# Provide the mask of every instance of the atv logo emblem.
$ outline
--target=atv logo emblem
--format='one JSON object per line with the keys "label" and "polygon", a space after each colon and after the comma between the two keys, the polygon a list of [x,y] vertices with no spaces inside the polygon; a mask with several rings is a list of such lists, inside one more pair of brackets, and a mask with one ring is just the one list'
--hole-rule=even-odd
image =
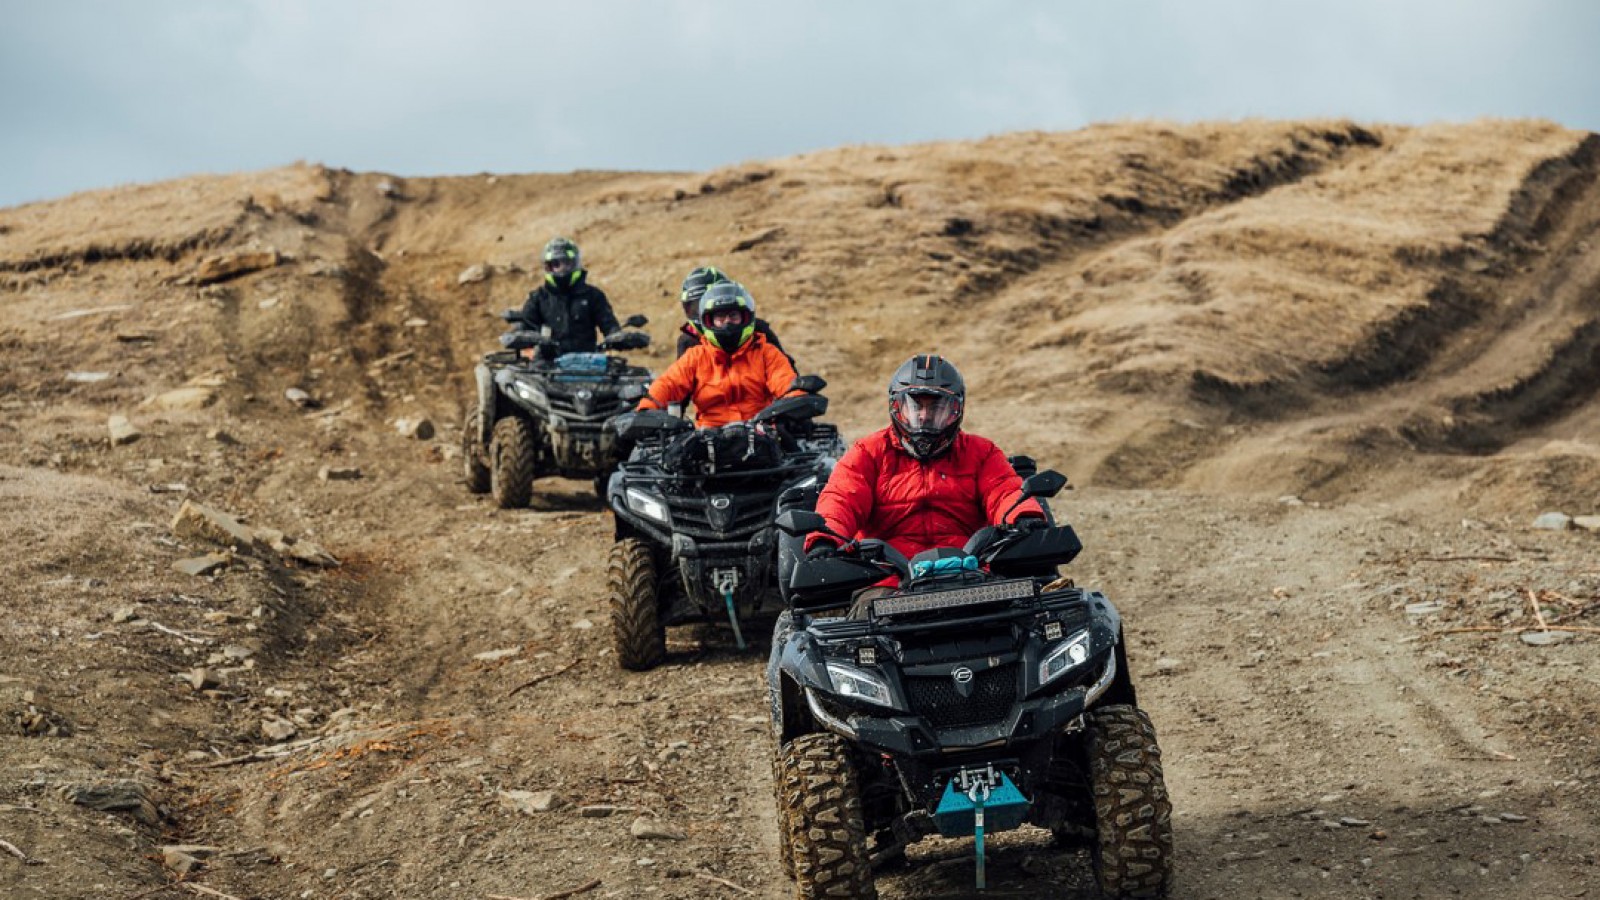
{"label": "atv logo emblem", "polygon": [[713,495],[709,500],[708,518],[713,528],[720,532],[727,532],[731,527],[735,517],[735,513],[732,496],[727,495]]}
{"label": "atv logo emblem", "polygon": [[965,666],[959,666],[952,670],[951,674],[957,693],[964,698],[971,697],[973,690],[973,681],[974,675],[973,670]]}
{"label": "atv logo emblem", "polygon": [[587,415],[592,413],[595,404],[595,400],[593,392],[587,389],[583,389],[576,392],[574,396],[575,406],[580,413]]}

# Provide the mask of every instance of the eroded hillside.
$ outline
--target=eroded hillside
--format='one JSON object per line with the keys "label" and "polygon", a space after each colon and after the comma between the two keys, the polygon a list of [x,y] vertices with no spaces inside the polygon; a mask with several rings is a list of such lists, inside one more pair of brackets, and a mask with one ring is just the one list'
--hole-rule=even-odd
{"label": "eroded hillside", "polygon": [[[1,632],[0,836],[42,865],[0,855],[7,896],[130,896],[174,877],[154,848],[185,842],[221,850],[185,879],[241,897],[541,896],[599,879],[598,895],[785,894],[776,865],[758,656],[736,654],[716,630],[673,632],[671,666],[647,675],[622,674],[611,661],[599,586],[611,529],[579,484],[549,479],[531,512],[496,512],[457,485],[454,438],[471,366],[532,282],[533,253],[551,234],[571,235],[620,314],[647,312],[656,344],[640,362],[667,365],[682,274],[712,262],[746,283],[803,368],[829,378],[834,417],[852,438],[880,426],[886,376],[912,352],[946,352],[969,376],[971,428],[1069,473],[1082,489],[1064,500],[1089,545],[1079,576],[1107,588],[1134,625],[1135,669],[1164,741],[1179,819],[1182,896],[1305,896],[1571,894],[1592,874],[1597,752],[1582,723],[1594,715],[1595,537],[1528,528],[1537,513],[1600,514],[1600,137],[1527,121],[1399,128],[1332,122],[1112,126],[908,147],[855,147],[704,172],[398,178],[306,166],[122,188],[0,211],[0,475],[8,616]],[[1025,842],[997,859],[995,882],[1021,895],[1082,896],[1083,869]],[[172,523],[184,499],[227,511],[287,539],[228,550]],[[885,877],[885,896],[958,895],[968,874],[960,850],[931,849],[931,866]],[[683,841],[636,840],[627,826],[642,811],[675,824]],[[1549,646],[1524,642],[1537,614],[1576,630]],[[552,791],[555,810],[519,812],[518,790]],[[403,437],[394,424],[427,418],[433,438]],[[222,558],[203,576],[172,568],[212,553]],[[579,806],[618,806],[614,818],[579,817]],[[112,439],[111,416],[140,433]]]}

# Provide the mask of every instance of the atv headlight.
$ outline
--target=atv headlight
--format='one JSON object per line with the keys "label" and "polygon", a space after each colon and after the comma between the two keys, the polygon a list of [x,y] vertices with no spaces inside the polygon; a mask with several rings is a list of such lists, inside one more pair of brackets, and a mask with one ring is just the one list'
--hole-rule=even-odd
{"label": "atv headlight", "polygon": [[513,385],[513,390],[519,398],[527,402],[542,405],[548,405],[548,400],[544,391],[537,386],[521,381],[516,381]]}
{"label": "atv headlight", "polygon": [[789,489],[800,489],[810,487],[818,483],[818,476],[813,474],[789,486]]}
{"label": "atv headlight", "polygon": [[1039,682],[1041,686],[1048,683],[1056,678],[1087,661],[1090,655],[1090,633],[1086,630],[1077,633],[1051,651],[1039,665]]}
{"label": "atv headlight", "polygon": [[887,682],[880,677],[864,670],[843,663],[827,662],[826,668],[836,694],[843,698],[864,701],[888,708],[894,708]]}
{"label": "atv headlight", "polygon": [[667,506],[663,499],[659,497],[635,488],[628,488],[625,492],[627,506],[633,511],[646,518],[670,527],[670,517]]}

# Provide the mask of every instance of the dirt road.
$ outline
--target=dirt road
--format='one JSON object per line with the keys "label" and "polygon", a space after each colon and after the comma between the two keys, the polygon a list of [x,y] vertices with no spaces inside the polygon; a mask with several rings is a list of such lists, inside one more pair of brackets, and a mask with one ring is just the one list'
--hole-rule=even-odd
{"label": "dirt road", "polygon": [[[970,425],[1083,484],[1058,502],[1088,547],[1072,570],[1123,610],[1139,693],[1162,738],[1178,843],[1177,897],[1579,897],[1597,880],[1600,554],[1593,531],[1532,528],[1539,512],[1594,514],[1600,473],[1593,395],[1595,139],[1533,122],[1370,131],[1345,124],[1249,123],[1236,126],[1120,126],[896,150],[857,148],[712,173],[391,180],[308,167],[124,189],[0,212],[0,505],[0,587],[0,841],[0,896],[158,898],[206,888],[242,898],[540,897],[586,887],[577,897],[786,897],[777,862],[761,652],[738,653],[719,627],[675,629],[664,668],[624,674],[611,659],[601,580],[612,527],[582,482],[540,481],[533,510],[499,511],[458,484],[452,445],[468,369],[529,281],[517,262],[556,230],[577,234],[624,313],[646,309],[659,345],[674,321],[676,272],[729,256],[800,359],[832,380],[833,418],[856,437],[881,420],[880,374],[929,341],[958,354],[973,386]],[[987,897],[1091,897],[1088,859],[1021,832],[995,842]],[[931,841],[878,882],[887,898],[971,896],[970,841]],[[184,500],[205,503],[286,538],[221,545],[173,526]],[[429,417],[438,433],[421,441],[395,432],[397,418]],[[141,433],[113,438],[113,414]]]}

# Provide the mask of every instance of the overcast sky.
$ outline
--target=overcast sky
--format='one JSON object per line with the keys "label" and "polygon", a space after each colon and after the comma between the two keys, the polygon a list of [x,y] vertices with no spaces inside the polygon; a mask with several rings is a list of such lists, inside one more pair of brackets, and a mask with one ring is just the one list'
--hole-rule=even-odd
{"label": "overcast sky", "polygon": [[618,169],[700,169],[850,144],[974,138],[1019,129],[1071,129],[1106,120],[1348,116],[1371,122],[1417,123],[1483,117],[1537,117],[1600,131],[1600,3],[1589,0],[1101,0],[1090,2],[835,0],[572,0],[564,3],[500,0],[0,0],[0,207],[116,184],[276,166],[300,160],[407,175]]}

